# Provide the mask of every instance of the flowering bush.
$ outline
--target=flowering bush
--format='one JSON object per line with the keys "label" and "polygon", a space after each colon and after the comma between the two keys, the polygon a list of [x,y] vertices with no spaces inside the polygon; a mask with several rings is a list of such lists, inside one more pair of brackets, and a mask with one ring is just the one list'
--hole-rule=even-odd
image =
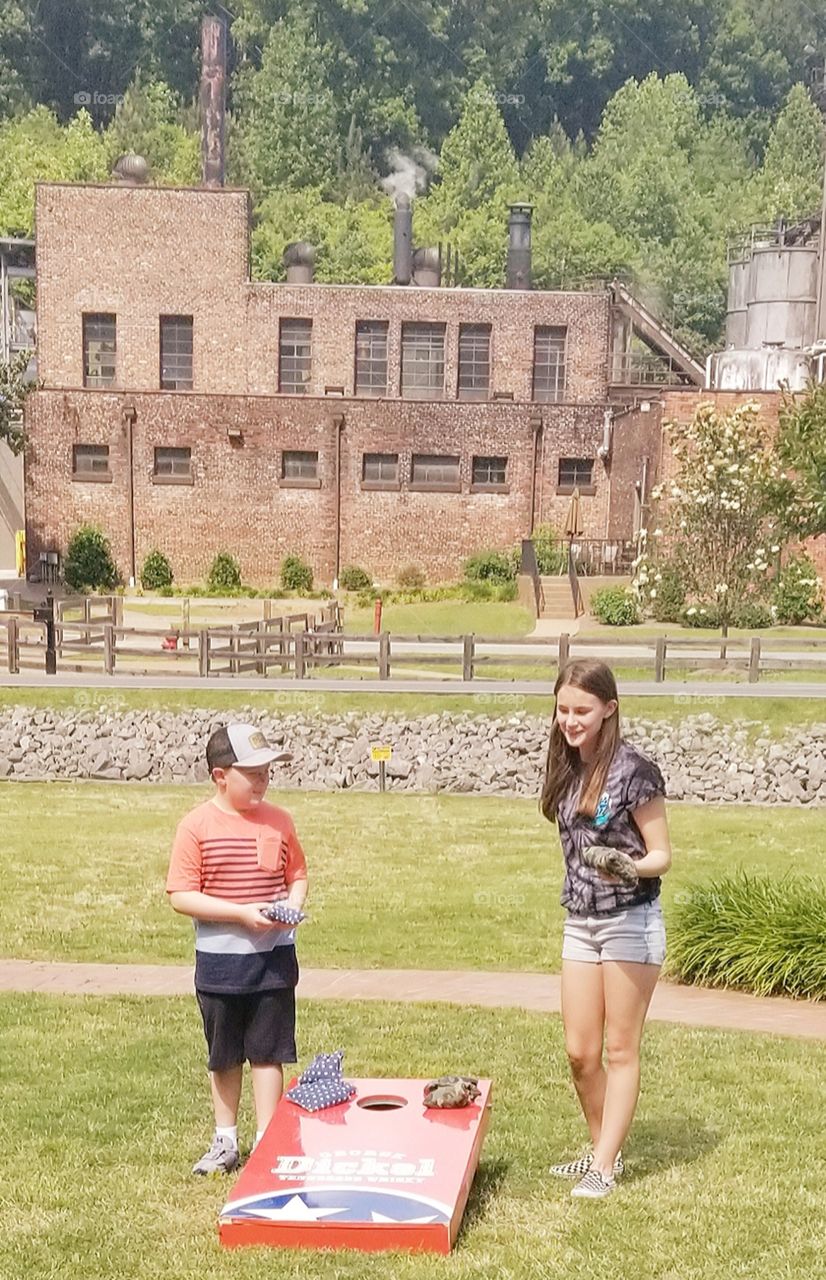
{"label": "flowering bush", "polygon": [[817,575],[815,565],[807,555],[801,554],[790,560],[782,571],[775,587],[772,600],[777,621],[785,624],[796,625],[818,618],[823,610],[822,581]]}
{"label": "flowering bush", "polygon": [[[720,413],[713,404],[700,405],[690,423],[666,423],[677,468],[674,480],[652,490],[652,499],[668,498],[663,530],[655,529],[651,537],[663,536],[669,550],[669,560],[688,597],[698,602],[684,616],[688,625],[716,625],[729,627],[742,603],[764,593],[765,576],[773,557],[781,550],[773,496],[781,468],[770,435],[759,418],[757,405],[748,402],[727,413]],[[647,535],[641,535],[634,567],[634,589],[638,599],[651,609],[660,594],[655,569],[649,560]]]}

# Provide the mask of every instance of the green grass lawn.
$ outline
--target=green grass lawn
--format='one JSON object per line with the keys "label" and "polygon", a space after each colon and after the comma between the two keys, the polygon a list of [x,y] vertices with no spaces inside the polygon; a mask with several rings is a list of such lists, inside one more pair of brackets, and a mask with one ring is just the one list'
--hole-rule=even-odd
{"label": "green grass lawn", "polygon": [[[485,637],[522,637],[531,633],[536,625],[532,613],[517,603],[491,602],[465,602],[450,600],[431,603],[389,604],[383,607],[381,628],[395,635],[453,636],[473,633]],[[372,606],[365,609],[344,607],[344,630],[351,634],[373,634],[374,610]]]}
{"label": "green grass lawn", "polygon": [[[563,869],[556,831],[539,815],[535,801],[486,797],[292,792],[271,795],[292,811],[308,855],[312,879],[310,922],[301,928],[300,951],[304,963],[315,966],[519,970],[558,970],[562,914],[558,902]],[[124,962],[188,962],[192,955],[192,925],[169,909],[163,890],[169,846],[178,818],[208,793],[208,788],[147,785],[2,783],[4,838],[0,860],[4,889],[0,899],[0,954],[15,958]],[[816,810],[675,804],[670,809],[676,864],[663,885],[666,912],[676,893],[738,867],[779,876],[788,870],[823,875],[822,813]]]}
{"label": "green grass lawn", "polygon": [[[192,1179],[188,1169],[203,1150],[210,1128],[201,1037],[194,1001],[6,996],[0,1000],[0,1134],[10,1165],[0,1193],[0,1274],[12,1280],[273,1280],[366,1280],[392,1276],[394,1280],[578,1280],[637,1276],[649,1280],[745,1280],[822,1275],[824,1254],[822,1100],[826,1045],[808,1042],[653,1025],[646,1032],[643,1096],[628,1151],[628,1173],[614,1197],[601,1205],[571,1201],[568,1184],[550,1179],[546,1166],[578,1149],[584,1129],[569,1082],[558,1019],[498,1010],[465,1010],[388,1004],[302,1003],[298,1017],[302,1065],[317,1051],[344,1047],[348,1075],[425,1078],[448,1069],[477,1072],[495,1079],[491,1125],[457,1247],[451,1257],[266,1250],[221,1251],[214,1223],[234,1179]],[[249,1110],[243,1112],[242,1144],[250,1139]]]}
{"label": "green grass lawn", "polygon": [[[603,640],[632,641],[655,639],[662,635],[675,639],[691,639],[711,644],[721,640],[720,628],[692,628],[673,623],[659,623],[649,620],[634,626],[612,627],[601,623],[589,613],[580,618],[578,636]],[[796,642],[801,647],[826,641],[826,626],[806,625],[800,626],[777,626],[759,629],[746,629],[730,628],[729,639],[747,643],[751,636],[758,636],[769,642],[781,642],[787,647],[795,647],[791,642]]]}

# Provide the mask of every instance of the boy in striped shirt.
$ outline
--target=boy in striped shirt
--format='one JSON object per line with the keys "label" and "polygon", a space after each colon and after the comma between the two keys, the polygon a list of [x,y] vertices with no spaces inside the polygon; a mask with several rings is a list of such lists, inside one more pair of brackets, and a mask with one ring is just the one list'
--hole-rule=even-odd
{"label": "boy in striped shirt", "polygon": [[250,724],[232,724],[211,734],[205,754],[216,794],[181,819],[173,844],[166,887],[173,910],[193,918],[195,929],[195,987],[209,1052],[208,1062],[216,1131],[208,1152],[194,1165],[193,1173],[231,1172],[239,1163],[237,1125],[244,1061],[250,1062],[258,1141],[272,1116],[283,1091],[283,1063],[295,1063],[295,989],[298,979],[294,926],[270,919],[263,912],[277,900],[300,912],[307,895],[307,864],[290,814],[264,800],[272,762],[291,758],[290,752],[274,751],[261,732]]}

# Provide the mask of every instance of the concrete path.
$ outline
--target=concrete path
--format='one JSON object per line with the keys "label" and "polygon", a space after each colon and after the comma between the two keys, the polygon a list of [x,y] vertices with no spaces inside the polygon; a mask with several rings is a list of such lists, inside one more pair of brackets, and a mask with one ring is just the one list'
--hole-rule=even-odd
{"label": "concrete path", "polygon": [[[376,694],[401,693],[542,696],[552,696],[554,681],[500,681],[480,679],[468,681],[437,678],[421,679],[359,680],[312,678],[305,680],[235,676],[203,678],[195,676],[115,675],[66,673],[50,676],[38,671],[29,671],[16,675],[1,674],[0,686],[8,688],[68,688],[113,691],[118,689],[197,690],[204,694],[214,691],[289,693],[318,692]],[[826,699],[826,681],[781,683],[764,681],[754,684],[717,681],[631,681],[620,678],[617,686],[623,696],[672,698],[679,704],[696,700],[711,704],[718,698],[767,698]]]}
{"label": "concrete path", "polygon": [[[549,1014],[559,1013],[559,976],[532,973],[406,970],[304,969],[302,973],[298,996],[315,999],[440,1002],[496,1008],[514,1008]],[[734,992],[709,990],[661,982],[656,990],[650,1015],[653,1020],[684,1025],[826,1040],[826,1004],[777,998],[760,998]],[[175,996],[192,992],[191,966],[157,965],[82,964],[0,959],[0,992],[34,992],[51,995],[96,995]]]}

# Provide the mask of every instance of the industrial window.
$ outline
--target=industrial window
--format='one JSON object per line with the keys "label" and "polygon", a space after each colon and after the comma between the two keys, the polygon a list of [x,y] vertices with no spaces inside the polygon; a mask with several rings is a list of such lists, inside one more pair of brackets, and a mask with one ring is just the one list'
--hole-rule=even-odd
{"label": "industrial window", "polygon": [[506,483],[507,457],[499,456],[474,456],[472,462],[472,485],[481,487],[504,486]]}
{"label": "industrial window", "polygon": [[160,317],[160,387],[165,390],[193,390],[193,320],[192,316],[170,315]]}
{"label": "industrial window", "polygon": [[116,315],[109,313],[84,313],[82,319],[83,361],[83,384],[87,387],[99,387],[110,386],[115,382],[116,372]]}
{"label": "industrial window", "polygon": [[593,487],[593,459],[587,458],[560,458],[558,472],[558,488]]}
{"label": "industrial window", "polygon": [[403,398],[422,399],[441,399],[444,394],[445,339],[445,326],[441,324],[407,323],[402,325],[401,394]]}
{"label": "industrial window", "polygon": [[154,463],[153,478],[161,481],[178,482],[192,482],[191,449],[187,447],[165,447],[154,448]]}
{"label": "industrial window", "polygon": [[318,479],[318,467],[319,455],[317,451],[284,451],[282,455],[282,470],[281,475],[283,480],[313,481]]}
{"label": "industrial window", "polygon": [[460,491],[460,457],[455,455],[434,455],[414,454],[412,458],[411,475],[411,486],[416,487],[444,489],[450,491]]}
{"label": "industrial window", "polygon": [[533,399],[537,401],[551,402],[563,399],[566,391],[566,356],[567,328],[563,326],[536,326],[534,336],[534,358]]}
{"label": "industrial window", "polygon": [[363,457],[362,480],[368,482],[385,483],[397,483],[399,479],[399,457],[397,453],[365,453]]}
{"label": "industrial window", "polygon": [[75,444],[72,448],[72,474],[75,479],[110,479],[109,446],[98,444]]}
{"label": "industrial window", "polygon": [[291,394],[306,394],[310,383],[312,340],[312,321],[305,319],[282,319],[280,323],[279,366],[279,392]]}
{"label": "industrial window", "polygon": [[460,325],[459,341],[458,398],[464,400],[484,400],[488,398],[490,389],[490,357],[491,325]]}
{"label": "industrial window", "polygon": [[384,321],[358,321],[356,325],[355,382],[356,395],[367,397],[381,397],[387,394],[388,359],[388,323]]}

